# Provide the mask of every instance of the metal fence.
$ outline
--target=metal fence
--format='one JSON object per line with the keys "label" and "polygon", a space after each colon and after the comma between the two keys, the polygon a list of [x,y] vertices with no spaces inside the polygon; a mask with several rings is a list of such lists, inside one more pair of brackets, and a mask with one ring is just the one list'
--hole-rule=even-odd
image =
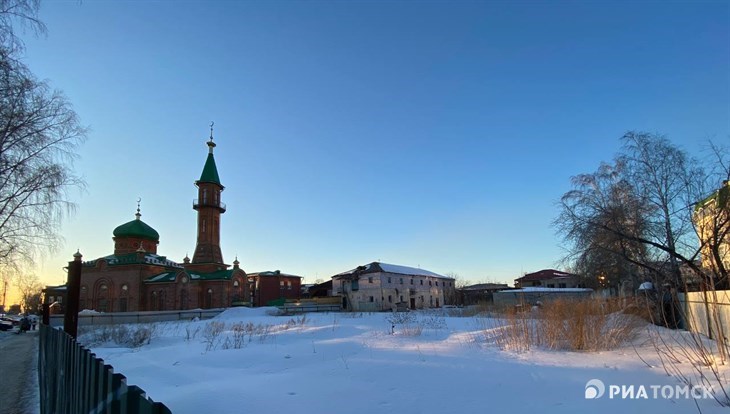
{"label": "metal fence", "polygon": [[[108,325],[138,323],[152,323],[157,322],[198,319],[210,319],[225,311],[225,308],[215,308],[213,309],[203,309],[175,311],[149,311],[127,312],[93,313],[79,313],[78,318],[78,326],[99,325]],[[64,315],[52,315],[50,318],[50,325],[55,327],[64,325]]]}
{"label": "metal fence", "polygon": [[84,413],[125,414],[131,413],[146,414],[170,414],[171,412],[164,404],[152,401],[139,386],[127,385],[126,379],[122,374],[114,373],[112,367],[80,345],[70,336],[63,331],[44,325],[40,325],[40,336],[38,368],[39,377],[41,414],[80,414]]}
{"label": "metal fence", "polygon": [[684,313],[685,323],[685,328],[691,331],[700,333],[712,339],[718,339],[721,333],[726,343],[730,341],[726,336],[730,334],[730,291],[725,290],[721,291],[716,291],[680,293],[678,296]]}

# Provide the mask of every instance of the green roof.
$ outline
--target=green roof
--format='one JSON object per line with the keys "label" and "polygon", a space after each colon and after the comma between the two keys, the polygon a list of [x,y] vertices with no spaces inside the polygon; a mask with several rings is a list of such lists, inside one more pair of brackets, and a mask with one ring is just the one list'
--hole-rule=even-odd
{"label": "green roof", "polygon": [[164,256],[160,256],[155,254],[146,253],[141,259],[137,253],[129,253],[122,255],[109,255],[101,258],[83,262],[83,266],[87,267],[91,267],[95,266],[98,260],[105,260],[109,266],[126,265],[130,265],[143,263],[164,266],[170,268],[182,268],[179,264],[171,260]]}
{"label": "green roof", "polygon": [[214,158],[213,154],[209,153],[205,164],[202,173],[198,182],[211,183],[221,185]]}
{"label": "green roof", "polygon": [[222,270],[210,273],[189,272],[192,280],[230,280],[234,270],[230,269],[231,270]]}
{"label": "green roof", "polygon": [[123,224],[114,229],[113,233],[114,237],[134,237],[152,240],[155,241],[159,241],[159,233],[151,227],[139,219],[136,219]]}
{"label": "green roof", "polygon": [[708,203],[713,200],[717,202],[720,207],[726,207],[730,206],[730,182],[726,183],[723,183],[723,186],[701,201],[695,205],[695,211],[697,211],[704,207]]}
{"label": "green roof", "polygon": [[[229,270],[223,270],[210,273],[188,272],[189,276],[192,281],[201,280],[230,280],[234,271],[233,269]],[[174,282],[178,271],[167,271],[151,276],[145,280],[145,283],[159,283]]]}

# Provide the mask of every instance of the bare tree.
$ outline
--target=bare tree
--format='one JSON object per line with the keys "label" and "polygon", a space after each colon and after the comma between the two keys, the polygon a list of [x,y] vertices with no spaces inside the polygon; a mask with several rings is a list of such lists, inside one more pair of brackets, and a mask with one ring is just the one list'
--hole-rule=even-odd
{"label": "bare tree", "polygon": [[35,275],[30,274],[26,274],[16,278],[16,285],[20,293],[20,304],[24,313],[38,313],[40,309],[43,286]]}
{"label": "bare tree", "polygon": [[444,275],[454,279],[454,285],[456,289],[460,289],[466,286],[468,286],[472,284],[471,280],[466,280],[459,275],[458,273],[454,272],[448,272]]}
{"label": "bare tree", "polygon": [[[700,163],[659,135],[630,132],[625,135],[623,151],[615,159],[613,164],[603,164],[596,173],[580,175],[572,179],[574,188],[563,196],[560,203],[561,211],[554,224],[569,246],[570,253],[580,268],[604,269],[613,267],[620,276],[640,272],[659,281],[682,282],[680,266],[691,270],[699,279],[704,279],[706,275],[698,260],[702,247],[708,239],[699,237],[693,229],[695,206],[710,184],[716,181],[718,174],[705,172]],[[715,274],[715,281],[727,283],[727,275]],[[724,160],[723,153],[718,150],[717,155]]]}
{"label": "bare tree", "polygon": [[626,165],[626,179],[634,186],[636,195],[640,200],[646,225],[643,234],[646,239],[656,244],[660,251],[666,255],[666,274],[673,283],[680,284],[682,279],[680,269],[680,255],[692,261],[698,258],[697,245],[692,223],[693,208],[702,195],[706,176],[698,161],[688,156],[686,152],[673,145],[663,136],[655,134],[629,132],[623,137],[624,151],[618,160]]}
{"label": "bare tree", "polygon": [[23,45],[13,30],[13,22],[27,25],[37,32],[42,32],[46,29],[37,17],[39,2],[34,0],[0,0],[0,91],[0,269],[17,267],[32,262],[39,252],[57,246],[61,221],[75,207],[69,198],[69,190],[83,188],[84,183],[72,170],[77,147],[85,139],[86,133],[71,105],[62,93],[52,89],[45,81],[38,81],[17,56]]}
{"label": "bare tree", "polygon": [[618,288],[626,281],[635,286],[638,279],[638,271],[635,264],[646,260],[646,250],[641,243],[629,240],[621,235],[639,236],[643,232],[644,224],[641,204],[635,196],[632,186],[623,178],[625,165],[619,162],[613,164],[602,164],[596,172],[589,174],[582,174],[571,178],[574,189],[564,194],[560,201],[561,211],[554,224],[570,247],[567,262],[572,262],[574,271],[584,277],[583,284],[588,287],[598,288],[600,279],[608,286]]}
{"label": "bare tree", "polygon": [[24,44],[17,34],[16,25],[24,29],[27,28],[35,34],[46,34],[46,26],[38,17],[38,11],[40,7],[40,0],[0,0],[0,42],[10,55],[20,52],[24,49]]}

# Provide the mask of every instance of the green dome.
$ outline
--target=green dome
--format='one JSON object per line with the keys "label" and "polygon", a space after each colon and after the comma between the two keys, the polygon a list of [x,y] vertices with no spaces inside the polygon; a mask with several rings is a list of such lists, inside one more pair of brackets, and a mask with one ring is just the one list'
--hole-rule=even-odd
{"label": "green dome", "polygon": [[139,219],[136,219],[121,225],[114,229],[113,233],[114,237],[133,237],[147,239],[155,241],[159,241],[159,233],[151,227]]}

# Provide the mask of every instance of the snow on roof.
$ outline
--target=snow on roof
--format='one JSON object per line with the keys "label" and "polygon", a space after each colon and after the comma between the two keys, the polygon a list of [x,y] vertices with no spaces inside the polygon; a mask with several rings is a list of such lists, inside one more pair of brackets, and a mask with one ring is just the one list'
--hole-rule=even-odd
{"label": "snow on roof", "polygon": [[[95,265],[98,260],[105,260],[109,265],[132,264],[138,264],[138,260],[136,254],[132,253],[118,256],[113,254],[96,259],[84,262],[84,265],[91,266]],[[144,262],[151,264],[162,265],[168,267],[183,268],[183,266],[171,260],[167,259],[167,257],[149,253],[144,254]]]}
{"label": "snow on roof", "polygon": [[642,283],[641,284],[638,289],[639,290],[651,290],[653,289],[653,285],[652,282],[647,281]]}
{"label": "snow on roof", "polygon": [[403,274],[410,275],[418,275],[435,277],[440,278],[453,279],[446,276],[441,275],[427,270],[398,265],[389,264],[383,263],[377,263],[384,272]]}
{"label": "snow on roof", "polygon": [[536,287],[525,287],[523,288],[506,290],[504,291],[511,292],[592,292],[594,289],[586,288],[558,288]]}
{"label": "snow on roof", "polygon": [[515,280],[520,282],[550,279],[573,278],[578,276],[568,273],[559,271],[552,269],[546,269],[536,272],[527,274]]}
{"label": "snow on roof", "polygon": [[372,263],[335,275],[335,277],[342,276],[351,275],[358,271],[362,273],[374,273],[382,271],[382,272],[418,276],[425,276],[444,279],[453,279],[453,278],[441,275],[424,269],[408,267],[409,266],[396,265],[378,262],[372,262]]}
{"label": "snow on roof", "polygon": [[147,279],[147,281],[152,282],[153,282],[165,279],[167,277],[172,273],[169,272],[165,272]]}
{"label": "snow on roof", "polygon": [[508,285],[507,284],[499,283],[479,283],[481,284],[476,284],[462,287],[461,290],[484,290],[503,289],[508,287]]}
{"label": "snow on roof", "polygon": [[264,271],[247,273],[247,275],[252,277],[259,276],[274,276],[293,277],[304,278],[301,276],[284,273],[279,270],[274,270],[276,271]]}

